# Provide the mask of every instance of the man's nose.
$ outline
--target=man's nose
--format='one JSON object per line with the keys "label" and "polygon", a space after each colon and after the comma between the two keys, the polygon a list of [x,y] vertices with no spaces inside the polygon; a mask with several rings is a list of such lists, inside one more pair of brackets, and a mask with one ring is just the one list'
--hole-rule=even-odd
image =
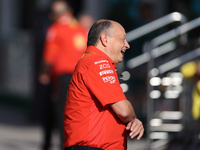
{"label": "man's nose", "polygon": [[130,47],[130,46],[126,40],[125,45],[126,49],[129,49]]}

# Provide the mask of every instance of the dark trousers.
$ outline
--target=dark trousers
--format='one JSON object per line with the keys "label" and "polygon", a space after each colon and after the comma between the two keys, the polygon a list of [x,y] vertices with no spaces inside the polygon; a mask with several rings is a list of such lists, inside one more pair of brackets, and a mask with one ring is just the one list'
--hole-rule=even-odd
{"label": "dark trousers", "polygon": [[56,115],[57,123],[59,130],[61,138],[61,144],[63,144],[64,138],[63,134],[64,130],[63,119],[64,107],[66,99],[68,88],[72,75],[70,74],[66,74],[61,76],[60,76],[57,81],[56,87],[55,87],[57,91],[56,92],[57,97],[55,99],[55,105],[54,107],[56,108],[55,112],[56,110]]}
{"label": "dark trousers", "polygon": [[94,147],[86,146],[78,145],[74,145],[74,146],[67,148],[63,149],[66,150],[102,150],[104,149]]}

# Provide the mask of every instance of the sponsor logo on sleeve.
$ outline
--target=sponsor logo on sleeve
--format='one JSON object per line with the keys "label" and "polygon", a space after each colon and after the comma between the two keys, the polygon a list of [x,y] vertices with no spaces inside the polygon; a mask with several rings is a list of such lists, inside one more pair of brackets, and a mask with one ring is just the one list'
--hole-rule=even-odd
{"label": "sponsor logo on sleeve", "polygon": [[114,74],[113,70],[106,70],[99,72],[100,76],[108,74]]}
{"label": "sponsor logo on sleeve", "polygon": [[101,60],[94,62],[95,65],[100,63],[109,62],[108,60]]}
{"label": "sponsor logo on sleeve", "polygon": [[115,83],[116,79],[115,76],[105,76],[107,77],[102,77],[102,78],[104,82],[105,83],[110,82],[111,84]]}
{"label": "sponsor logo on sleeve", "polygon": [[100,69],[103,69],[110,68],[110,65],[108,64],[101,64],[99,65]]}

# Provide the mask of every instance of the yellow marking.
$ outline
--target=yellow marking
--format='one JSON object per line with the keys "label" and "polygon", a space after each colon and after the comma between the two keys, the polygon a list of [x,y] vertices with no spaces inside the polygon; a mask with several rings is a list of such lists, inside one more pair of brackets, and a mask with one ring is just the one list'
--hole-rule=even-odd
{"label": "yellow marking", "polygon": [[93,52],[86,52],[82,55],[81,59],[83,57],[88,53],[96,54]]}

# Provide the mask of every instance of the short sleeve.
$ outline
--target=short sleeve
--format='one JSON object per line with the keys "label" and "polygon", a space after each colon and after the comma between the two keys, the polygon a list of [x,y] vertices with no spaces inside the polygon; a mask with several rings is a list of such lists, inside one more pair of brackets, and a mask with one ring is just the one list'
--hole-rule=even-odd
{"label": "short sleeve", "polygon": [[56,54],[57,56],[58,51],[58,47],[56,41],[56,37],[57,33],[55,28],[54,27],[50,27],[47,31],[46,37],[45,41],[44,48],[43,56],[45,61],[51,64],[53,64],[53,63],[55,59]]}
{"label": "short sleeve", "polygon": [[112,63],[109,62],[109,60],[103,59],[96,59],[90,66],[90,67],[86,73],[85,76],[85,83],[88,89],[91,93],[94,96],[98,99],[103,106],[123,100],[127,99],[126,98],[121,87],[119,83],[118,77],[115,69],[112,64]]}

